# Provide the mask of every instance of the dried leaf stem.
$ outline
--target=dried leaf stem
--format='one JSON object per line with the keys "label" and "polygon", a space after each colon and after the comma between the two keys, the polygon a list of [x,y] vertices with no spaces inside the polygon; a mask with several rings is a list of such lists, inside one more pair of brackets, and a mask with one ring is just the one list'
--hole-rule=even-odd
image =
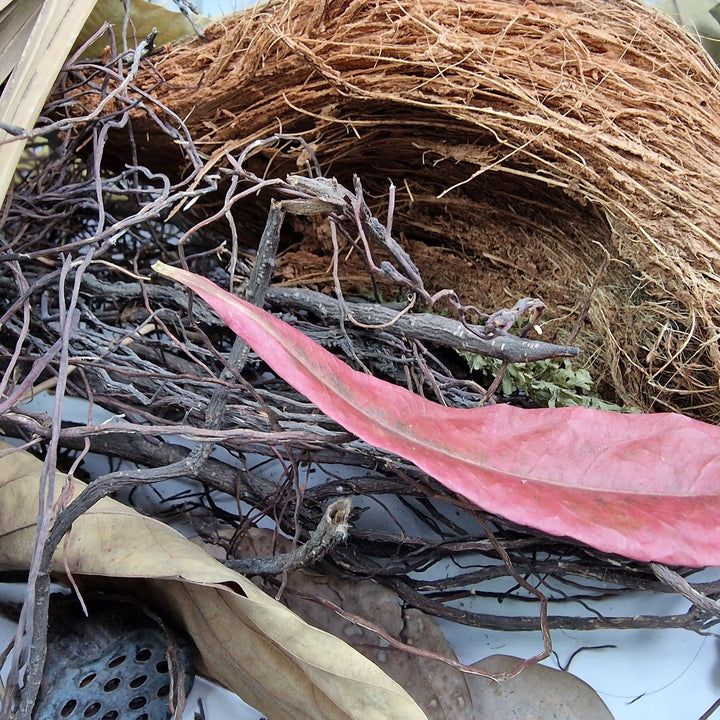
{"label": "dried leaf stem", "polygon": [[316,529],[310,533],[308,540],[292,552],[266,557],[231,559],[224,562],[232,569],[249,576],[258,575],[276,575],[298,569],[317,562],[333,549],[338,542],[347,540],[349,528],[349,518],[352,502],[348,499],[342,499],[334,502],[328,507]]}

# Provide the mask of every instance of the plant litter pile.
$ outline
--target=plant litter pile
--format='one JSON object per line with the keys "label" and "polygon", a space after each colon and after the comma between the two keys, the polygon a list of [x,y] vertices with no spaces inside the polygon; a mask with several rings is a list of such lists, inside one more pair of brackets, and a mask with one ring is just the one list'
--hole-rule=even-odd
{"label": "plant litter pile", "polygon": [[[279,317],[353,368],[347,377],[380,378],[413,393],[413,408],[443,405],[441,418],[485,404],[582,405],[604,409],[672,410],[717,424],[720,419],[717,268],[720,108],[717,69],[680,29],[644,5],[616,0],[439,3],[433,0],[332,2],[297,1],[266,4],[207,28],[206,37],[154,51],[146,39],[133,54],[111,44],[103,60],[78,60],[63,70],[30,141],[0,215],[0,431],[44,456],[47,469],[82,476],[88,452],[127,463],[92,480],[82,500],[59,510],[37,566],[48,585],[52,552],[70,526],[82,546],[81,520],[100,497],[178,477],[189,489],[152,507],[157,516],[181,516],[234,570],[262,580],[268,592],[292,595],[294,570],[309,565],[354,583],[359,577],[390,592],[393,604],[464,624],[499,630],[542,630],[543,658],[550,653],[550,629],[683,627],[705,633],[718,622],[716,581],[688,586],[691,570],[661,572],[666,556],[623,553],[620,544],[596,544],[557,526],[519,525],[453,488],[418,462],[335,421],[272,365],[308,373],[308,366],[253,352],[206,305],[151,270],[181,266]],[[606,617],[597,609],[578,617],[575,603],[597,603],[628,590],[693,593],[691,609],[681,615]],[[701,523],[673,513],[699,535],[713,513],[703,513],[702,498],[718,496],[686,474],[653,520],[689,497]],[[268,694],[233,666],[203,650],[199,666],[253,700]],[[539,448],[550,475],[570,456],[538,433],[526,443],[507,441],[512,468]],[[261,557],[248,544],[261,520],[273,524],[272,549],[283,534],[292,548],[287,554]],[[569,487],[611,506],[607,494],[565,463]],[[86,422],[63,416],[62,397],[77,396],[90,403]],[[514,615],[457,602],[476,598],[516,602]],[[49,413],[27,408],[25,401],[50,389],[57,400]],[[643,509],[660,498],[651,454]],[[643,427],[681,427],[689,418],[655,416]],[[680,557],[695,561],[691,532]],[[428,436],[451,437],[430,418]],[[485,583],[507,579],[507,594]],[[108,423],[95,419],[94,407],[112,415]],[[330,541],[318,531],[329,522],[335,530]],[[591,465],[607,448],[586,451]],[[203,553],[197,583],[206,585]],[[324,376],[316,362],[312,387]],[[0,526],[0,547],[12,533]],[[257,591],[250,581],[239,597]]]}
{"label": "plant litter pile", "polygon": [[[300,133],[314,148],[324,172],[349,184],[356,172],[380,212],[390,179],[397,187],[394,222],[431,288],[453,287],[464,302],[484,307],[506,305],[511,297],[538,296],[549,306],[547,334],[563,343],[577,319],[581,327],[577,340],[605,395],[644,410],[674,409],[715,422],[720,416],[718,329],[718,214],[720,106],[717,69],[677,26],[648,7],[623,0],[524,3],[487,0],[448,3],[429,0],[330,2],[301,1],[266,5],[208,29],[207,38],[173,49],[141,77],[143,85],[185,119],[198,147],[219,167],[227,167],[226,155],[275,132]],[[286,281],[329,284],[328,247],[312,223],[298,228],[299,238],[280,263]],[[169,173],[178,169],[177,146],[146,115],[135,120],[137,150],[143,162]],[[273,175],[298,169],[288,159],[273,152],[264,158]],[[361,259],[355,256],[341,271],[348,280],[360,285]]]}

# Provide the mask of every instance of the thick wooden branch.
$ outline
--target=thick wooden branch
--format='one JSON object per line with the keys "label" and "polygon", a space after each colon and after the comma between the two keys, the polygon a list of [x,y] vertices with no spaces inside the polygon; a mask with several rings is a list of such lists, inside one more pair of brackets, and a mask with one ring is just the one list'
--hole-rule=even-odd
{"label": "thick wooden branch", "polygon": [[[403,315],[393,308],[375,303],[347,302],[346,305],[354,320],[365,325],[383,325],[383,331],[401,336],[496,358],[509,363],[528,362],[558,357],[575,357],[580,353],[579,348],[552,344],[503,333],[487,339],[481,337],[457,320],[429,313],[407,313]],[[266,295],[266,302],[277,308],[303,310],[312,313],[325,321],[339,322],[344,315],[342,306],[337,300],[325,294],[301,288],[286,288],[270,287]]]}

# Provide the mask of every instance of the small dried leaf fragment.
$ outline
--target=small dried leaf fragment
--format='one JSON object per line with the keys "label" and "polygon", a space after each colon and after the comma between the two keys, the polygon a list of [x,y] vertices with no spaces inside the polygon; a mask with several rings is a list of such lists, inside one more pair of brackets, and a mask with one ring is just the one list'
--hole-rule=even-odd
{"label": "small dried leaf fragment", "polygon": [[[553,669],[537,664],[527,668],[514,678],[500,683],[476,676],[468,676],[468,684],[472,694],[476,717],[502,720],[614,720],[612,715],[595,691],[583,681],[568,672]],[[492,655],[472,666],[495,673],[507,672],[517,665],[521,660],[512,656]]]}

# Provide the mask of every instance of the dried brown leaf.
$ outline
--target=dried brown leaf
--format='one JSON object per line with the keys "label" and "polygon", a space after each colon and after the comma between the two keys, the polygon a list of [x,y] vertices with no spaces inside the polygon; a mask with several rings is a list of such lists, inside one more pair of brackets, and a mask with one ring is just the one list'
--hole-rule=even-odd
{"label": "dried brown leaf", "polygon": [[[391,646],[371,630],[357,625],[341,617],[331,609],[301,595],[328,600],[346,612],[369,620],[403,643],[455,659],[454,654],[437,624],[421,611],[403,608],[396,593],[370,580],[350,581],[343,578],[324,575],[307,569],[288,574],[286,590],[281,600],[302,618],[344,640],[377,664],[415,699],[430,720],[470,720],[474,718],[469,691],[464,676],[449,666],[436,661],[414,656]],[[267,556],[291,551],[291,544],[285,538],[276,538],[270,530],[254,529],[245,535],[241,544],[235,551],[235,557]]]}
{"label": "dried brown leaf", "polygon": [[[497,720],[612,720],[612,716],[593,689],[575,676],[540,665],[533,665],[523,670],[516,678],[499,683],[489,679],[464,673],[438,661],[413,655],[391,646],[371,630],[352,623],[316,601],[298,596],[327,599],[347,612],[366,619],[407,645],[432,652],[456,660],[455,655],[437,624],[427,614],[415,609],[405,609],[394,592],[370,580],[354,582],[304,570],[289,573],[283,600],[291,609],[306,620],[344,639],[362,653],[377,663],[410,693],[431,720],[471,720],[482,717]],[[289,540],[274,537],[272,531],[252,530],[236,552],[236,557],[266,556],[290,550]],[[522,663],[521,659],[495,654],[472,666],[498,675],[512,670]]]}
{"label": "dried brown leaf", "polygon": [[[472,692],[475,711],[478,717],[486,717],[498,720],[613,720],[613,716],[593,689],[571,673],[536,664],[527,668],[513,679],[500,683],[476,676],[467,676],[468,684]],[[518,665],[519,658],[502,655],[492,655],[472,666],[494,673],[505,672]]]}
{"label": "dried brown leaf", "polygon": [[[381,720],[392,717],[422,720],[426,717],[402,687],[341,640],[304,622],[286,607],[269,597],[243,576],[223,566],[171,528],[106,497],[75,522],[66,545],[67,563],[74,575],[113,578],[114,586],[133,592],[173,615],[197,644],[200,669],[275,720]],[[24,451],[0,457],[0,566],[27,569],[34,544],[39,478],[43,463]],[[59,550],[52,569],[59,574],[64,570]],[[75,496],[85,485],[75,480]],[[66,477],[58,475],[56,484],[61,487]],[[0,443],[0,453],[9,447]]]}

